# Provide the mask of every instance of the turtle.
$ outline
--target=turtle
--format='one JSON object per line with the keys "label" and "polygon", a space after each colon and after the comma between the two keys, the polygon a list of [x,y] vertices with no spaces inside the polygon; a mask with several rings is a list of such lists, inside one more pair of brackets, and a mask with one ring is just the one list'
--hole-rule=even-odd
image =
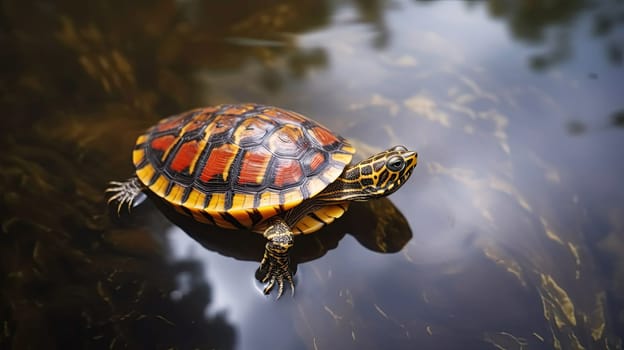
{"label": "turtle", "polygon": [[417,163],[417,153],[401,145],[394,146],[359,162],[351,164],[355,149],[349,141],[317,122],[293,111],[261,104],[246,103],[242,104],[225,104],[194,109],[161,120],[138,137],[132,153],[135,174],[126,181],[111,181],[106,191],[109,195],[108,204],[115,204],[118,216],[125,206],[129,211],[137,197],[144,192],[151,192],[179,212],[199,222],[233,230],[249,230],[262,234],[266,239],[265,251],[255,276],[265,285],[263,292],[268,295],[277,284],[279,299],[287,282],[293,295],[295,288],[289,258],[289,251],[293,245],[295,235],[313,233],[343,215],[352,201],[363,201],[386,196],[400,188],[410,176]]}

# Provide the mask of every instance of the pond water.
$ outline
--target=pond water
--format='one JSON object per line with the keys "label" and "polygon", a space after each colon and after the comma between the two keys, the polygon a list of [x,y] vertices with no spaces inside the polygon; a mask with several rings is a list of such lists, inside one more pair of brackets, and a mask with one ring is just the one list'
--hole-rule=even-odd
{"label": "pond water", "polygon": [[[401,0],[208,2],[159,0],[122,3],[63,1],[54,2],[6,1],[0,10],[0,101],[2,108],[0,187],[1,228],[0,239],[0,348],[311,349],[621,349],[624,335],[624,128],[624,4],[620,1],[413,1]],[[316,234],[297,238],[294,249],[296,295],[264,296],[254,274],[265,246],[262,236],[245,232],[220,232],[179,217],[150,198],[119,219],[106,207],[106,183],[132,176],[131,150],[138,135],[163,117],[200,106],[250,101],[283,107],[307,115],[354,142],[360,158],[400,143],[419,152],[419,163],[408,183],[387,200],[354,204],[344,217]]]}

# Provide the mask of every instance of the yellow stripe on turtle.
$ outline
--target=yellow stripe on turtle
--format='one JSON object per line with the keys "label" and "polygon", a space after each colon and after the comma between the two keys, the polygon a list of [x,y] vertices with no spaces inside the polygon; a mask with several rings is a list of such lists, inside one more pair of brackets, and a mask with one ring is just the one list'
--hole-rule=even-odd
{"label": "yellow stripe on turtle", "polygon": [[336,179],[340,176],[343,171],[343,169],[341,168],[332,167],[328,167],[324,173],[323,176],[329,179],[333,182]]}
{"label": "yellow stripe on turtle", "polygon": [[232,208],[249,208],[253,207],[255,196],[250,194],[239,193],[235,193],[232,199]]}
{"label": "yellow stripe on turtle", "polygon": [[182,204],[186,207],[190,209],[200,208],[200,206],[203,210],[204,201],[205,203],[206,194],[203,192],[195,188],[193,188],[189,194],[187,200]]}
{"label": "yellow stripe on turtle", "polygon": [[145,150],[141,148],[142,149],[137,149],[133,150],[132,158],[133,160],[133,164],[142,164],[145,159]]}
{"label": "yellow stripe on turtle", "polygon": [[[231,209],[227,211],[233,217],[242,225],[247,228],[251,228],[254,224],[249,214],[249,211],[244,209]],[[255,196],[247,194],[238,193],[233,196],[232,203],[232,208],[244,208],[253,207],[254,197]]]}
{"label": "yellow stripe on turtle", "polygon": [[351,161],[352,157],[356,152],[355,148],[349,144],[345,142],[342,147],[341,150],[349,154],[349,162]]}
{"label": "yellow stripe on turtle", "polygon": [[164,190],[165,191],[169,183],[169,180],[163,175],[159,175],[156,181],[150,186],[150,190],[161,197],[165,198],[164,194]]}
{"label": "yellow stripe on turtle", "polygon": [[261,192],[258,208],[261,209],[265,207],[273,207],[275,204],[280,203],[280,199],[279,194],[271,191],[267,191],[262,193]]}
{"label": "yellow stripe on turtle", "polygon": [[346,211],[348,209],[349,203],[344,203],[337,205],[327,205],[305,216],[294,225],[293,232],[297,234],[307,234],[312,233],[331,223],[336,219],[342,216]]}
{"label": "yellow stripe on turtle", "polygon": [[324,182],[321,178],[317,177],[312,177],[310,178],[309,178],[305,186],[308,193],[313,193],[319,188],[325,188],[328,184]]}
{"label": "yellow stripe on turtle", "polygon": [[306,216],[298,222],[292,229],[293,233],[298,234],[305,234],[314,232],[320,230],[326,224],[323,222],[321,222],[310,216]]}
{"label": "yellow stripe on turtle", "polygon": [[284,202],[285,204],[283,205],[286,210],[296,206],[302,202],[302,198],[301,192],[298,188],[294,188],[294,189],[288,191],[283,194],[284,198]]}
{"label": "yellow stripe on turtle", "polygon": [[223,193],[213,193],[211,196],[210,200],[205,209],[208,212],[223,212],[223,209],[225,205],[225,194]]}
{"label": "yellow stripe on turtle", "polygon": [[141,135],[137,138],[136,143],[137,145],[145,143],[147,141],[148,137],[146,134],[143,134]]}
{"label": "yellow stripe on turtle", "polygon": [[[189,169],[189,174],[193,174],[195,170],[195,167],[199,159],[203,154],[203,151],[199,151],[198,153],[197,151],[193,159],[190,164]],[[207,140],[205,136],[203,138],[199,140],[198,144],[198,148],[199,150],[204,150],[206,146],[207,142]]]}
{"label": "yellow stripe on turtle", "polygon": [[[230,173],[230,169],[232,164],[235,159],[234,155],[233,157],[226,158],[226,162],[223,171],[222,176],[224,181],[228,181],[228,180]],[[232,153],[232,154],[236,154],[240,152],[240,150],[238,146],[234,144],[224,144],[222,147],[228,148]]]}
{"label": "yellow stripe on turtle", "polygon": [[156,171],[152,165],[148,163],[148,164],[141,168],[136,170],[136,173],[139,179],[145,184],[149,183],[149,181],[153,178],[154,174]]}
{"label": "yellow stripe on turtle", "polygon": [[179,185],[174,183],[169,194],[164,198],[168,201],[175,204],[182,204],[182,196],[183,198],[185,188]]}
{"label": "yellow stripe on turtle", "polygon": [[[348,164],[351,160],[353,155],[351,154],[339,153],[335,153],[331,155],[331,158],[335,161],[341,164]],[[342,172],[342,169],[339,171]]]}
{"label": "yellow stripe on turtle", "polygon": [[267,206],[269,207],[263,207],[257,208],[258,212],[261,214],[263,219],[266,219],[274,216],[278,214],[279,212],[279,207]]}

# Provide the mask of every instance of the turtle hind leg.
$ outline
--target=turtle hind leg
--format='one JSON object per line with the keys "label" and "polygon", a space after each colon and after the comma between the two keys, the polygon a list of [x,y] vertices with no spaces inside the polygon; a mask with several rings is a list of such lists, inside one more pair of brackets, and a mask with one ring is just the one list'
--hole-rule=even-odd
{"label": "turtle hind leg", "polygon": [[295,288],[292,272],[290,268],[290,262],[289,251],[294,242],[293,234],[289,227],[283,220],[278,218],[273,220],[263,234],[270,241],[266,243],[264,255],[256,274],[256,278],[261,282],[266,284],[263,293],[268,295],[277,284],[278,290],[277,300],[283,293],[286,282],[290,287],[293,296]]}
{"label": "turtle hind leg", "polygon": [[107,204],[117,203],[116,211],[118,216],[121,214],[121,209],[125,206],[129,213],[134,203],[143,193],[143,186],[140,182],[137,177],[133,177],[123,182],[113,181],[109,181],[109,187],[104,191],[110,195],[107,201]]}

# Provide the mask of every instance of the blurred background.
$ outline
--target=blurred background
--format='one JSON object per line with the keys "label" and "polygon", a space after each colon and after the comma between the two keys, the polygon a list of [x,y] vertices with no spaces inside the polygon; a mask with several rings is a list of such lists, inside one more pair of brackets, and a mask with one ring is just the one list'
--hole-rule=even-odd
{"label": "blurred background", "polygon": [[[179,349],[621,349],[624,335],[624,73],[624,2],[616,0],[426,1],[393,0],[237,1],[160,0],[122,1],[5,1],[0,7],[0,264],[0,348]],[[253,101],[301,112],[354,142],[360,158],[399,143],[419,152],[419,164],[409,182],[388,200],[353,205],[346,217],[316,234],[296,239],[297,294],[265,297],[253,276],[264,247],[261,237],[243,233],[221,234],[174,219],[150,200],[120,220],[109,214],[103,192],[109,180],[122,180],[132,175],[131,151],[137,135],[163,117],[200,106]]]}

